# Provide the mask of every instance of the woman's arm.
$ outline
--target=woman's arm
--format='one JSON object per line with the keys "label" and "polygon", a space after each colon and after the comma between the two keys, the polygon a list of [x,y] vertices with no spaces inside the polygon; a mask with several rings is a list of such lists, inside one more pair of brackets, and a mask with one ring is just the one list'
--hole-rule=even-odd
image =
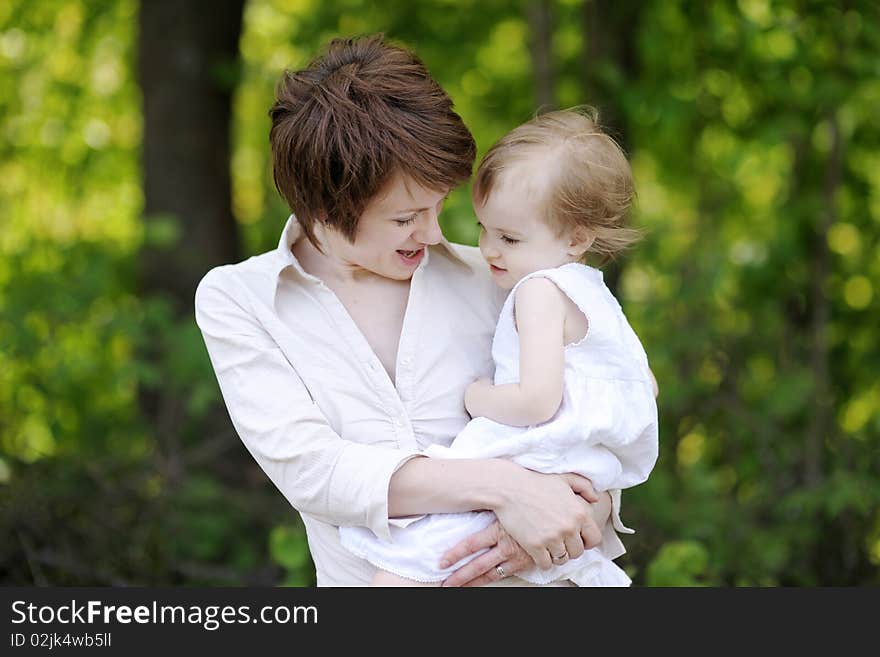
{"label": "woman's arm", "polygon": [[379,536],[390,539],[389,517],[491,508],[506,518],[526,546],[560,534],[571,536],[574,513],[562,523],[557,516],[545,518],[541,505],[559,506],[556,499],[565,494],[568,511],[587,506],[558,475],[539,475],[504,461],[448,461],[414,457],[419,453],[344,440],[331,428],[290,363],[244,301],[237,299],[238,280],[225,267],[211,271],[200,284],[196,294],[196,319],[201,330],[232,422],[249,452],[293,507],[331,524],[365,526]]}
{"label": "woman's arm", "polygon": [[540,474],[503,459],[472,460],[462,459],[415,458],[399,468],[392,477],[389,489],[389,512],[394,516],[487,509],[494,511],[504,528],[540,568],[549,568],[552,564],[551,555],[566,551],[571,555],[582,554],[585,545],[591,547],[599,544],[607,513],[598,524],[589,503],[600,500],[588,479],[575,474]]}
{"label": "woman's arm", "polygon": [[390,539],[388,520],[388,483],[394,470],[418,452],[365,444],[343,439],[331,428],[300,378],[276,343],[250,309],[248,295],[238,292],[240,284],[233,268],[221,267],[208,273],[198,287],[195,299],[196,320],[201,331],[230,417],[240,438],[257,463],[294,508],[330,524],[367,526],[376,534]]}
{"label": "woman's arm", "polygon": [[478,381],[466,390],[465,405],[472,417],[484,416],[501,423],[514,426],[527,426],[544,422],[553,417],[560,405],[563,398],[565,297],[556,285],[547,278],[537,277],[526,281],[517,288],[514,307],[517,331],[520,343],[520,382],[496,386],[485,380]]}

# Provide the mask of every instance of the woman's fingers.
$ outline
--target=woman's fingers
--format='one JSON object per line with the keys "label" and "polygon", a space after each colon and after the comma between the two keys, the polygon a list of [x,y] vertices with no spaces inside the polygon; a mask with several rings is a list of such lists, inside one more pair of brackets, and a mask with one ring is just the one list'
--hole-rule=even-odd
{"label": "woman's fingers", "polygon": [[571,536],[565,538],[565,550],[567,553],[569,558],[575,559],[581,556],[584,551],[584,544],[581,535]]}
{"label": "woman's fingers", "polygon": [[499,532],[500,528],[500,524],[495,520],[491,525],[461,541],[445,553],[441,558],[439,568],[446,568],[466,557],[485,548],[492,547],[498,543],[500,536]]}
{"label": "woman's fingers", "polygon": [[[581,525],[579,537],[566,537],[566,544],[569,549],[569,554],[573,559],[581,555],[584,550],[595,547],[602,542],[602,533],[591,512]],[[588,502],[595,503],[600,501],[600,496],[596,492],[590,480],[581,476],[570,473],[563,475],[575,494],[579,495]]]}
{"label": "woman's fingers", "polygon": [[602,541],[602,532],[596,524],[594,520],[591,517],[581,528],[581,537],[583,545],[586,549],[589,549],[598,546]]}
{"label": "woman's fingers", "polygon": [[454,573],[444,581],[443,586],[481,586],[507,577],[532,566],[533,562],[528,553],[510,537],[510,536],[497,521],[478,534],[494,537],[495,543],[489,551],[475,558]]}
{"label": "woman's fingers", "polygon": [[553,564],[551,556],[548,550],[542,546],[532,551],[527,551],[530,556],[536,565],[543,570],[549,569]]}
{"label": "woman's fingers", "polygon": [[590,505],[590,512],[588,516],[581,525],[580,533],[585,549],[591,549],[601,544],[603,540],[603,529],[608,521],[610,515],[612,510],[612,502],[611,495],[606,491],[601,494],[598,502]]}
{"label": "woman's fingers", "polygon": [[[564,560],[563,552],[573,556],[582,554],[584,549],[597,544],[591,501],[598,502],[600,498],[589,479],[573,473],[549,475],[525,470],[513,472],[521,479],[506,487],[507,494],[503,503],[494,509],[504,528],[529,555],[537,567],[547,570],[553,566],[552,556],[558,556],[557,562]],[[584,537],[592,542],[584,546]]]}
{"label": "woman's fingers", "polygon": [[482,577],[489,581],[493,581],[493,575],[496,580],[508,575],[507,569],[502,567],[503,571],[499,571],[495,568],[504,562],[500,549],[493,549],[476,558],[457,570],[444,581],[442,586],[447,587],[471,585],[472,580]]}
{"label": "woman's fingers", "polygon": [[584,477],[572,473],[562,474],[575,494],[579,495],[588,502],[594,503],[599,501],[599,496],[596,492],[591,481]]}
{"label": "woman's fingers", "polygon": [[[523,550],[514,557],[506,561],[499,563],[468,581],[461,584],[461,586],[471,587],[482,586],[493,583],[517,573],[518,573],[534,564],[528,554]],[[443,586],[450,586],[455,584],[450,584],[444,583]]]}
{"label": "woman's fingers", "polygon": [[560,542],[552,546],[548,549],[552,560],[555,562],[564,557],[568,554],[568,550],[566,544],[562,542]]}

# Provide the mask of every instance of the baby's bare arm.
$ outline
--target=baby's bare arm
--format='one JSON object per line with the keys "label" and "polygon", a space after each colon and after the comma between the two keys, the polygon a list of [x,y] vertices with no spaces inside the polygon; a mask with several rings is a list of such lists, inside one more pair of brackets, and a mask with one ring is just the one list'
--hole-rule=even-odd
{"label": "baby's bare arm", "polygon": [[484,416],[501,423],[516,426],[527,426],[547,421],[556,413],[562,400],[564,361],[564,328],[566,307],[564,294],[548,279],[539,277],[528,280],[517,289],[515,301],[515,319],[520,342],[520,379],[518,383],[494,386],[488,380],[480,380],[466,390],[465,403],[471,416]]}

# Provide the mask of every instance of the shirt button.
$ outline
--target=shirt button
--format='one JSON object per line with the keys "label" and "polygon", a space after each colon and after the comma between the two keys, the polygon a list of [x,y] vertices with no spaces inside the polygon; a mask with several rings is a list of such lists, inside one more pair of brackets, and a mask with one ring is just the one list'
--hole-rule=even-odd
{"label": "shirt button", "polygon": [[402,360],[402,364],[406,366],[409,366],[411,363],[411,359],[408,357],[404,357]]}
{"label": "shirt button", "polygon": [[402,427],[404,426],[404,422],[402,419],[398,418],[395,422],[395,423],[398,427]]}

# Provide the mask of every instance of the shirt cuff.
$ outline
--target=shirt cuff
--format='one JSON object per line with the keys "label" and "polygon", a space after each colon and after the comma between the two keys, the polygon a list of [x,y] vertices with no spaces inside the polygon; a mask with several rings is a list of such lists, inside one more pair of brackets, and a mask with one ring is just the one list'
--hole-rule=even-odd
{"label": "shirt cuff", "polygon": [[634,534],[635,530],[629,528],[624,525],[620,517],[621,497],[621,489],[612,489],[608,491],[611,497],[612,504],[611,515],[612,524],[614,529],[621,533],[630,534]]}
{"label": "shirt cuff", "polygon": [[[350,516],[350,510],[357,508],[362,510],[362,517],[351,524],[368,527],[376,536],[391,542],[391,534],[388,516],[388,491],[391,477],[405,462],[419,455],[419,452],[393,449],[350,442],[341,452],[331,476],[328,502],[331,516]],[[341,510],[341,513],[333,513],[333,510]]]}
{"label": "shirt cuff", "polygon": [[399,528],[404,528],[413,523],[427,516],[425,513],[420,515],[403,517],[397,518],[389,518],[388,522],[392,526]]}
{"label": "shirt cuff", "polygon": [[621,489],[610,489],[606,492],[610,494],[612,503],[611,516],[611,522],[606,522],[603,529],[602,541],[597,547],[603,555],[612,560],[621,556],[627,552],[617,532],[629,534],[635,533],[633,530],[625,526],[620,519]]}

